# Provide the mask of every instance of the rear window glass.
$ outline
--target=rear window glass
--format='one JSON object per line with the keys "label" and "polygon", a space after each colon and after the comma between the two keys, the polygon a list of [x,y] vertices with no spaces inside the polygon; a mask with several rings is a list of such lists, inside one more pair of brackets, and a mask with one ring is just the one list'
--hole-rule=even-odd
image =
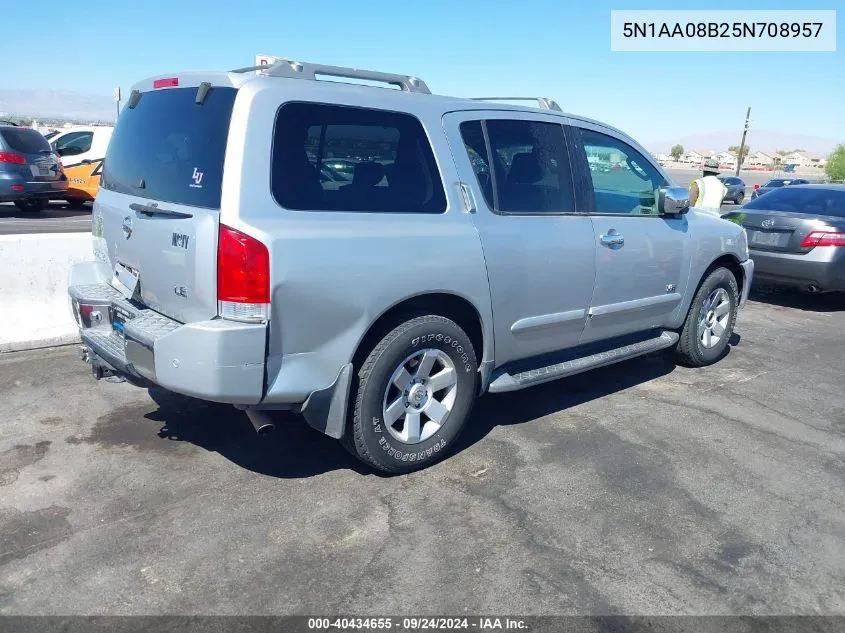
{"label": "rear window glass", "polygon": [[810,187],[804,188],[791,186],[780,188],[757,198],[745,205],[744,209],[755,209],[777,211],[813,215],[823,215],[845,217],[845,190],[841,190]]}
{"label": "rear window glass", "polygon": [[237,91],[233,88],[213,87],[202,105],[196,103],[197,87],[154,90],[143,94],[134,108],[125,107],[121,110],[107,151],[101,184],[106,189],[161,201],[210,208],[219,208],[224,159],[231,115]]}
{"label": "rear window glass", "polygon": [[764,185],[764,187],[771,188],[777,187],[781,187],[785,184],[792,181],[776,180],[771,180]]}
{"label": "rear window glass", "polygon": [[272,191],[277,202],[284,208],[295,210],[413,213],[443,213],[446,208],[446,197],[431,147],[420,122],[412,115],[373,109],[305,103],[289,103],[280,108],[277,118],[273,151]]}
{"label": "rear window glass", "polygon": [[11,150],[27,154],[33,154],[51,150],[49,143],[40,133],[32,129],[26,128],[7,128],[0,130],[0,134],[7,148]]}

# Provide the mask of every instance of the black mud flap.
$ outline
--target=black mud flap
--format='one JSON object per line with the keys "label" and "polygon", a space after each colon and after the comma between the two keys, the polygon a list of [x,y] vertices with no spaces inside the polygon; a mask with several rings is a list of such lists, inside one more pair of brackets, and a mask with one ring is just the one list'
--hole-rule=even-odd
{"label": "black mud flap", "polygon": [[335,381],[328,387],[311,393],[304,404],[301,412],[307,423],[315,429],[338,440],[343,437],[346,425],[347,409],[353,370],[353,366],[350,362],[341,369]]}

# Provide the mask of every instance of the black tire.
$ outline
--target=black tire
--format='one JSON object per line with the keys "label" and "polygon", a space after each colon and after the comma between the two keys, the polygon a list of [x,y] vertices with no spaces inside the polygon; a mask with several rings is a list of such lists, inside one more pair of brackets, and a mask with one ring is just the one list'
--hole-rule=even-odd
{"label": "black tire", "polygon": [[[351,413],[343,444],[351,453],[370,466],[382,472],[394,474],[409,472],[427,467],[442,459],[449,451],[469,418],[478,392],[478,366],[475,351],[467,334],[452,320],[436,315],[425,315],[409,319],[392,330],[374,347],[358,369],[350,399]],[[399,391],[391,381],[394,372],[410,358],[405,367],[409,373],[414,371],[414,357],[428,349],[437,360],[433,366],[445,372],[450,360],[456,374],[454,395],[449,397],[451,386],[428,396],[420,415],[420,438],[433,428],[425,411],[436,393],[445,401],[450,398],[451,408],[442,419],[442,425],[428,437],[415,443],[405,443],[392,434],[404,430],[405,414],[389,428],[383,415],[386,400],[394,401],[407,391]],[[419,395],[428,385],[422,384],[414,395]]]}
{"label": "black tire", "polygon": [[[708,273],[701,284],[692,302],[675,351],[677,359],[681,364],[692,367],[702,367],[714,363],[723,356],[733,332],[739,306],[739,293],[736,279],[731,271],[719,266]],[[705,305],[714,295],[725,298],[729,305],[729,312],[726,319],[714,319],[724,323],[724,330],[715,343],[710,337],[711,344],[709,348],[702,339],[702,321],[713,323],[709,314],[717,312]],[[720,294],[719,290],[724,291],[725,295]]]}
{"label": "black tire", "polygon": [[68,207],[72,209],[81,209],[84,205],[86,201],[85,199],[77,198],[70,198],[65,201]]}
{"label": "black tire", "polygon": [[743,203],[744,199],[744,193],[740,192],[736,197],[734,201],[735,205],[740,205]]}
{"label": "black tire", "polygon": [[19,200],[14,202],[15,206],[22,211],[29,212],[34,212],[32,213],[43,211],[47,205],[47,201],[43,199],[29,199],[25,200]]}

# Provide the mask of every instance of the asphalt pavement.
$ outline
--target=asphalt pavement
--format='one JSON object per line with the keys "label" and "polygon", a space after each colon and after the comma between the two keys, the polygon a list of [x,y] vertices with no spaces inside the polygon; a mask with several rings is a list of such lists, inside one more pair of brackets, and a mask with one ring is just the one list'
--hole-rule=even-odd
{"label": "asphalt pavement", "polygon": [[43,211],[35,213],[29,213],[21,211],[11,203],[0,203],[0,235],[80,232],[91,232],[91,212],[92,204],[88,203],[80,209],[71,209],[61,202],[51,202],[48,208]]}
{"label": "asphalt pavement", "polygon": [[73,347],[0,354],[0,614],[474,614],[845,614],[845,399],[842,378],[844,296],[758,292],[740,317],[729,355],[705,370],[676,367],[663,353],[515,393],[486,396],[478,404],[456,454],[427,471],[391,478],[374,475],[296,416],[281,416],[274,435],[256,439],[245,416],[234,409],[93,379]]}

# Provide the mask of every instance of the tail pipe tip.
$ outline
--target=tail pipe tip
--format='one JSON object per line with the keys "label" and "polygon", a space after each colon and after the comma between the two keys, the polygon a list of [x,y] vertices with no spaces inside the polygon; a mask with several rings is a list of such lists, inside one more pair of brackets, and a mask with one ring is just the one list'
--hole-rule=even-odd
{"label": "tail pipe tip", "polygon": [[246,409],[246,414],[253,426],[257,435],[266,435],[272,432],[275,428],[275,424],[271,419],[267,412],[250,409]]}

